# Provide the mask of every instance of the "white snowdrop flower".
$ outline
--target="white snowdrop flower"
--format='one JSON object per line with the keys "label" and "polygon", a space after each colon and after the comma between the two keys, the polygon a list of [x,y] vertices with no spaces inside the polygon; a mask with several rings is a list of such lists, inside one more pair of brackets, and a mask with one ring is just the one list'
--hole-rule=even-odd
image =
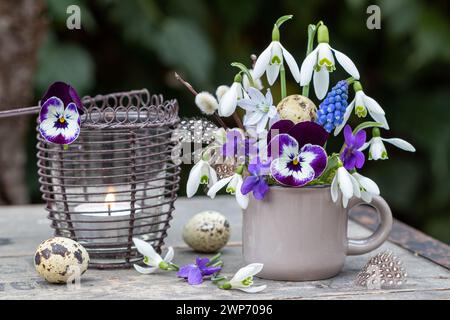
{"label": "white snowdrop flower", "polygon": [[377,101],[370,97],[365,94],[360,83],[357,80],[354,84],[355,96],[354,100],[347,107],[343,118],[343,122],[335,128],[334,135],[336,136],[338,135],[347,122],[353,110],[355,110],[356,115],[359,117],[366,117],[367,113],[377,122],[382,124],[382,128],[389,129],[389,126],[386,119],[384,111]]}
{"label": "white snowdrop flower", "polygon": [[373,136],[371,140],[367,142],[361,147],[360,151],[366,150],[369,146],[369,160],[379,160],[379,159],[383,160],[388,159],[388,155],[387,151],[383,142],[389,143],[403,150],[411,152],[415,152],[416,151],[413,145],[406,141],[402,139],[398,138],[388,138],[388,139],[380,137],[379,128],[374,128],[373,132]]}
{"label": "white snowdrop flower", "polygon": [[355,178],[359,185],[361,193],[361,199],[368,203],[372,202],[372,197],[380,195],[380,191],[378,186],[374,181],[369,178],[362,175],[356,172],[355,172],[351,175]]}
{"label": "white snowdrop flower", "polygon": [[142,267],[134,263],[134,268],[140,273],[145,274],[149,274],[154,273],[157,269],[167,270],[169,269],[174,256],[174,251],[173,247],[169,247],[166,255],[164,259],[158,254],[157,254],[152,245],[143,240],[136,238],[132,238],[137,250],[144,256],[143,262],[150,267],[148,268]]}
{"label": "white snowdrop flower", "polygon": [[208,192],[207,195],[213,199],[215,198],[217,192],[226,186],[226,192],[230,194],[235,195],[237,201],[239,205],[242,209],[246,209],[248,205],[249,199],[247,195],[243,195],[241,191],[241,187],[243,182],[243,179],[241,173],[236,173],[229,177],[220,180],[211,187]]}
{"label": "white snowdrop flower", "polygon": [[358,80],[360,76],[358,71],[355,65],[350,58],[341,52],[332,48],[329,44],[329,39],[328,30],[325,25],[321,25],[317,31],[318,46],[306,57],[301,66],[300,73],[300,85],[305,86],[309,84],[312,78],[314,86],[315,93],[318,99],[322,100],[328,91],[329,83],[329,73],[335,71],[335,63],[334,56],[345,71],[351,75],[354,79]]}
{"label": "white snowdrop flower", "polygon": [[192,168],[189,175],[187,183],[186,192],[188,198],[194,196],[197,191],[200,184],[205,184],[209,187],[213,185],[217,182],[217,174],[208,162],[202,159],[196,163]]}
{"label": "white snowdrop flower", "polygon": [[357,181],[343,166],[339,167],[333,180],[331,186],[331,194],[333,202],[337,202],[339,195],[339,189],[342,194],[342,203],[344,208],[346,208],[350,199],[354,196],[360,199],[361,195],[360,187]]}
{"label": "white snowdrop flower", "polygon": [[247,95],[243,89],[241,82],[242,82],[242,77],[239,73],[238,75],[236,75],[234,83],[231,86],[229,90],[224,93],[220,100],[218,112],[220,117],[228,117],[232,115],[235,111],[237,106],[238,100],[242,98],[247,97]]}
{"label": "white snowdrop flower", "polygon": [[262,291],[266,289],[266,285],[257,286],[253,286],[253,277],[260,272],[263,268],[263,264],[259,263],[252,263],[238,270],[231,280],[226,282],[219,287],[226,290],[233,289],[237,289],[249,293],[257,293]]}

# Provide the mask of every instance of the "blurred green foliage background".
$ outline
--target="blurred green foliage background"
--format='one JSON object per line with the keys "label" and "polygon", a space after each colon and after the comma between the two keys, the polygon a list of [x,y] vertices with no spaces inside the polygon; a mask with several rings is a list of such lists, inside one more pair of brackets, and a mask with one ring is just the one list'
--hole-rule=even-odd
{"label": "blurred green foliage background", "polygon": [[[331,1],[318,0],[310,1],[286,0],[282,1],[176,0],[155,1],[151,0],[47,0],[49,32],[39,54],[39,61],[35,79],[36,100],[50,83],[56,80],[69,81],[82,95],[145,88],[179,99],[181,116],[199,116],[191,95],[174,80],[172,71],[177,70],[199,90],[214,90],[220,84],[230,84],[236,71],[228,65],[234,60],[250,64],[249,54],[258,54],[269,44],[273,24],[280,15],[293,14],[295,18],[282,26],[281,41],[301,65],[306,47],[306,29],[308,24],[323,20],[329,27],[331,45],[350,56],[359,68],[365,92],[376,99],[386,111],[391,130],[382,134],[387,137],[401,137],[412,143],[418,149],[415,154],[400,151],[387,145],[390,159],[386,161],[369,162],[362,173],[374,179],[379,185],[385,198],[391,206],[396,217],[450,244],[450,17],[448,1],[402,0],[367,1],[363,0]],[[28,162],[30,193],[34,202],[40,202],[35,163],[34,118],[30,122]],[[74,3],[81,7],[82,30],[70,30],[66,29],[67,7]],[[366,9],[372,3],[381,7],[381,30],[369,30],[366,26],[367,14]],[[299,93],[300,89],[288,75],[289,83],[288,93]],[[347,76],[337,70],[332,76],[333,83]]]}

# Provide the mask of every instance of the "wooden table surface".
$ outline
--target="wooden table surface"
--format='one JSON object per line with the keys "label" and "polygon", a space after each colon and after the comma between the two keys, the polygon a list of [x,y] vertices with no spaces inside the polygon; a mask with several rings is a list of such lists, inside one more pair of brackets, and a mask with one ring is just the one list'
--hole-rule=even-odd
{"label": "wooden table surface", "polygon": [[[267,288],[264,292],[256,294],[248,294],[237,291],[227,291],[218,289],[208,281],[199,286],[190,286],[172,274],[165,272],[149,275],[138,274],[134,269],[111,271],[89,269],[83,277],[80,288],[73,290],[64,285],[52,285],[39,278],[34,269],[32,257],[38,244],[52,235],[43,205],[0,207],[0,299],[219,299],[223,300],[228,299],[450,299],[449,247],[398,223],[394,227],[390,240],[377,250],[366,255],[347,257],[345,267],[339,275],[331,279],[309,282],[287,282],[256,279],[256,284],[266,284]],[[208,209],[220,211],[227,216],[230,222],[232,233],[228,246],[223,249],[224,274],[231,276],[243,263],[241,253],[241,212],[232,198],[224,196],[211,200],[200,197],[188,200],[181,197],[176,203],[176,210],[166,243],[175,247],[175,261],[181,265],[192,262],[197,254],[186,247],[181,237],[182,227],[189,218],[199,211]],[[372,255],[388,248],[401,258],[408,273],[408,282],[401,287],[385,290],[373,290],[355,285],[355,276]],[[364,236],[370,233],[371,222],[369,217],[355,215],[356,221],[349,221],[349,235],[354,236]]]}

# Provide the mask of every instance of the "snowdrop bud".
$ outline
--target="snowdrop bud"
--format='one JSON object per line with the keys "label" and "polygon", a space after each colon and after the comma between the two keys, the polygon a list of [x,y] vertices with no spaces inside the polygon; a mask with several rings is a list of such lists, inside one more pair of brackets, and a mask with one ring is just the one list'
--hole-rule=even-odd
{"label": "snowdrop bud", "polygon": [[201,92],[197,94],[195,98],[195,102],[198,108],[200,109],[202,113],[209,115],[213,114],[218,108],[218,103],[215,97],[211,94],[207,92]]}

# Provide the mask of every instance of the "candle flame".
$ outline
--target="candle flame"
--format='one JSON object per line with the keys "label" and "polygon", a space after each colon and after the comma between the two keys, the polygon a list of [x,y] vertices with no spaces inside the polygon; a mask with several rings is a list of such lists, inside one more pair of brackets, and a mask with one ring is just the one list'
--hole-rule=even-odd
{"label": "candle flame", "polygon": [[116,199],[115,198],[114,189],[112,187],[107,189],[109,193],[108,193],[105,198],[105,203],[106,203],[108,207],[112,207]]}

